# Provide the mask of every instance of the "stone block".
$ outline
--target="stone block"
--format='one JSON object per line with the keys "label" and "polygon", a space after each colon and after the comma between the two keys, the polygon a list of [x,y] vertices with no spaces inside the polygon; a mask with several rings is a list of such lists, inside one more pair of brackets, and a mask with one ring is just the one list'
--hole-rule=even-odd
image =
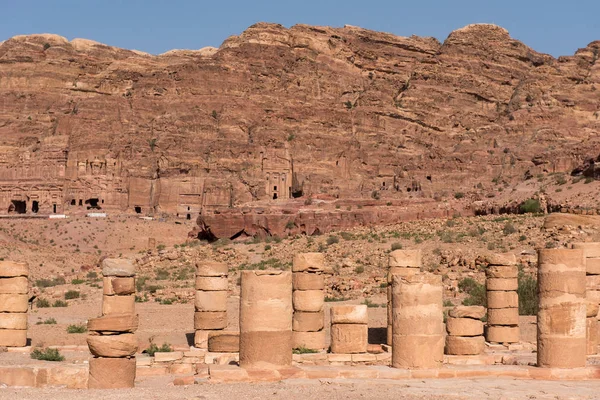
{"label": "stone block", "polygon": [[293,306],[295,311],[312,312],[319,312],[323,310],[324,304],[324,290],[294,290],[293,293]]}
{"label": "stone block", "polygon": [[586,327],[585,328],[586,312],[586,303],[582,302],[564,302],[557,305],[540,308],[537,315],[537,324],[538,334],[547,335],[559,335],[585,337]]}
{"label": "stone block", "polygon": [[292,327],[292,331],[307,332],[314,332],[322,330],[324,327],[324,311],[316,312],[304,312],[298,311],[293,314]]}
{"label": "stone block", "polygon": [[28,308],[28,300],[29,298],[27,294],[0,294],[0,313],[6,312],[17,313],[23,313],[27,312]]}
{"label": "stone block", "polygon": [[26,330],[28,325],[27,318],[27,313],[0,313],[0,329],[25,330]]}
{"label": "stone block", "polygon": [[444,339],[443,335],[400,335],[393,333],[392,358],[392,367],[397,368],[411,369],[420,368],[426,369],[439,368],[443,362],[444,344]]}
{"label": "stone block", "polygon": [[132,356],[138,351],[138,345],[136,336],[132,333],[122,333],[124,334],[108,335],[90,335],[86,338],[91,354],[97,357],[111,357],[115,358]]}
{"label": "stone block", "polygon": [[596,257],[598,258],[586,258],[586,273],[589,275],[600,275],[600,257]]}
{"label": "stone block", "polygon": [[209,365],[209,371],[210,381],[215,382],[247,382],[250,380],[247,369],[232,365]]}
{"label": "stone block", "polygon": [[[576,294],[584,297],[586,290],[586,276],[584,271],[562,271],[560,272],[548,271],[544,270],[538,270],[538,289],[542,299],[547,299],[559,296],[562,293]],[[543,295],[544,291],[549,293],[547,295]]]}
{"label": "stone block", "polygon": [[488,309],[514,308],[518,308],[518,296],[517,292],[513,291],[487,291],[487,299]]}
{"label": "stone block", "polygon": [[331,324],[368,324],[368,309],[367,305],[332,305],[330,309]]}
{"label": "stone block", "polygon": [[134,332],[137,330],[139,323],[139,318],[137,314],[111,314],[100,317],[89,319],[88,322],[88,331],[103,332],[103,333],[120,332]]}
{"label": "stone block", "polygon": [[205,291],[228,291],[228,277],[226,276],[209,277],[201,276],[197,276],[195,280],[195,289]]}
{"label": "stone block", "polygon": [[451,355],[478,355],[483,353],[485,349],[485,340],[483,336],[466,337],[454,336],[447,336],[446,339],[445,353]]}
{"label": "stone block", "polygon": [[0,294],[27,294],[29,289],[29,285],[28,278],[21,276],[22,277],[4,278],[0,278]]}
{"label": "stone block", "polygon": [[207,349],[208,347],[208,336],[210,332],[209,330],[197,330],[195,331],[194,340],[194,347],[202,349]]}
{"label": "stone block", "polygon": [[196,267],[196,276],[211,277],[224,277],[228,276],[229,269],[227,264],[219,262],[211,261],[206,260],[206,261],[197,262]]}
{"label": "stone block", "polygon": [[[169,374],[176,375],[185,375],[194,374],[195,372],[195,367],[191,364],[177,363],[175,363],[169,366]],[[192,380],[192,385],[193,383],[193,378]]]}
{"label": "stone block", "polygon": [[390,286],[389,286],[391,289],[391,284],[393,280],[393,276],[396,275],[403,277],[410,277],[418,274],[421,272],[419,268],[409,267],[389,267],[387,273],[387,281]]}
{"label": "stone block", "polygon": [[596,315],[590,318],[586,318],[586,344],[587,352],[586,350],[587,355],[594,355],[598,353],[599,338],[599,334],[598,330],[599,324]]}
{"label": "stone block", "polygon": [[448,335],[453,336],[479,336],[483,335],[484,330],[483,326],[483,322],[479,320],[468,318],[455,318],[449,317],[447,319],[446,326]]}
{"label": "stone block", "polygon": [[118,295],[110,296],[103,295],[102,311],[102,315],[121,314],[135,314],[135,295],[128,295],[122,296]]}
{"label": "stone block", "polygon": [[197,290],[195,294],[195,310],[199,312],[201,311],[222,312],[227,312],[228,291],[203,291]]}
{"label": "stone block", "polygon": [[567,368],[583,368],[586,364],[586,355],[587,349],[585,337],[574,337],[538,335],[538,342],[537,363],[538,367]]}
{"label": "stone block", "polygon": [[519,312],[518,308],[502,308],[500,309],[487,309],[488,317],[487,321],[488,325],[518,326],[519,322]]}
{"label": "stone block", "polygon": [[486,269],[486,276],[489,280],[491,278],[502,279],[511,279],[518,278],[518,268],[515,266],[489,266]]}
{"label": "stone block", "polygon": [[181,351],[174,351],[170,352],[156,352],[154,355],[154,361],[157,362],[171,362],[181,360],[183,357],[183,352]]}
{"label": "stone block", "polygon": [[489,266],[516,266],[516,256],[511,253],[490,253],[485,255],[485,259]]}
{"label": "stone block", "polygon": [[[49,386],[56,386],[65,387],[69,389],[88,389],[88,382],[89,374],[88,367],[83,365],[64,365],[62,366],[57,366],[47,369],[46,380],[45,384]],[[40,376],[41,370],[38,373],[38,387],[40,382]]]}
{"label": "stone block", "polygon": [[249,369],[273,369],[282,366],[291,366],[292,360],[292,331],[240,331],[240,346],[239,359],[241,367]]}
{"label": "stone block", "polygon": [[214,331],[209,333],[208,338],[208,350],[211,352],[230,353],[234,353],[239,352],[239,332],[225,331]]}
{"label": "stone block", "polygon": [[27,344],[27,329],[0,329],[0,347],[25,347]]}
{"label": "stone block", "polygon": [[104,277],[131,277],[135,276],[135,266],[131,260],[127,259],[106,258],[102,262],[102,273]]}
{"label": "stone block", "polygon": [[103,277],[103,295],[128,295],[135,294],[136,287],[135,284],[135,278],[131,277],[125,277],[121,278],[117,277]]}
{"label": "stone block", "polygon": [[441,305],[407,306],[393,309],[393,327],[395,334],[408,335],[412,334],[425,335],[441,335],[444,333],[443,314],[443,310]]}
{"label": "stone block", "polygon": [[325,272],[325,262],[323,253],[318,253],[314,252],[312,253],[298,253],[294,255],[292,266],[292,272]]}
{"label": "stone block", "polygon": [[292,348],[303,348],[315,350],[322,350],[326,348],[326,335],[325,331],[310,332],[306,332],[294,331],[292,334]]}
{"label": "stone block", "polygon": [[98,358],[94,357],[89,360],[89,373],[88,388],[93,389],[105,389],[128,388],[133,388],[136,374],[136,365],[135,358]]}
{"label": "stone block", "polygon": [[518,288],[518,278],[487,278],[486,281],[486,289],[489,291],[516,291]]}
{"label": "stone block", "polygon": [[0,278],[4,278],[21,277],[19,276],[25,277],[29,276],[29,267],[27,263],[23,263],[10,261],[0,261]]}
{"label": "stone block", "polygon": [[593,317],[598,316],[598,314],[600,309],[600,305],[598,302],[586,301],[586,317]]}
{"label": "stone block", "polygon": [[199,330],[214,330],[225,329],[227,326],[227,312],[210,312],[194,312],[194,329]]}
{"label": "stone block", "polygon": [[520,339],[520,331],[518,326],[489,326],[489,324],[486,328],[486,338],[488,342],[499,343],[518,343]]}
{"label": "stone block", "polygon": [[573,249],[579,249],[583,250],[584,256],[584,257],[589,258],[596,258],[600,257],[600,242],[588,242],[586,243],[572,243],[572,245],[571,245]]}
{"label": "stone block", "polygon": [[[0,385],[5,385],[9,387],[36,387],[36,372],[34,368],[28,367],[23,367],[1,366],[0,369]],[[16,398],[21,397],[17,395]]]}
{"label": "stone block", "polygon": [[323,290],[325,285],[324,277],[325,275],[320,273],[300,272],[295,272],[292,276],[292,282],[293,290]]}
{"label": "stone block", "polygon": [[365,324],[333,324],[331,327],[331,353],[344,353],[348,354],[357,353],[367,353],[368,337],[368,326]]}
{"label": "stone block", "polygon": [[586,281],[586,290],[600,290],[600,275],[586,275],[585,279]]}
{"label": "stone block", "polygon": [[482,306],[456,306],[449,311],[448,315],[453,318],[470,318],[480,320],[486,315],[486,308]]}
{"label": "stone block", "polygon": [[422,256],[420,248],[415,250],[395,250],[389,253],[388,262],[388,267],[403,267],[420,268],[422,264]]}

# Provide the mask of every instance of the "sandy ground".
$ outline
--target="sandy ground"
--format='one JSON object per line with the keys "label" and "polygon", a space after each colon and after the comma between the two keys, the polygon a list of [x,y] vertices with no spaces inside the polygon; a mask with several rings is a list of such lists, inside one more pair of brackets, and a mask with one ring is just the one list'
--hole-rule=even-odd
{"label": "sandy ground", "polygon": [[505,379],[463,379],[410,381],[338,380],[291,380],[278,383],[260,384],[202,384],[183,387],[168,386],[170,381],[165,378],[143,381],[136,389],[99,391],[95,390],[41,389],[18,389],[10,388],[0,389],[0,399],[14,399],[31,400],[58,399],[64,400],[79,399],[102,399],[109,398],[113,400],[148,399],[173,400],[188,399],[201,400],[224,399],[284,399],[288,400],[301,399],[391,399],[397,400],[408,399],[459,399],[472,400],[492,399],[496,400],[595,399],[600,397],[600,382],[596,381],[575,382],[565,381],[532,381]]}

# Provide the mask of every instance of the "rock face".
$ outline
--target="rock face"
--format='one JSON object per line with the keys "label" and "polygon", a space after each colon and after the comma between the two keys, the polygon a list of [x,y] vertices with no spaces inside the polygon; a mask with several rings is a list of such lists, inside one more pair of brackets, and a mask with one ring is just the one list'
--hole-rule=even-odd
{"label": "rock face", "polygon": [[[173,51],[157,56],[115,48],[79,38],[71,41],[56,35],[17,36],[0,43],[0,213],[71,212],[88,207],[145,213],[163,212],[193,219],[202,211],[201,231],[219,237],[234,237],[238,232],[265,229],[264,222],[240,221],[244,213],[229,214],[222,211],[262,201],[266,207],[299,197],[318,196],[343,199],[381,198],[381,202],[442,197],[449,187],[467,190],[498,177],[507,183],[545,172],[569,172],[597,154],[599,120],[600,42],[593,42],[572,56],[557,59],[535,51],[510,37],[505,29],[492,25],[471,25],[451,33],[443,44],[432,38],[401,37],[354,27],[334,28],[299,25],[287,29],[279,25],[260,23],[225,41],[220,48],[195,51]],[[243,227],[233,232],[213,232],[223,216]],[[353,215],[347,223],[358,226],[358,222]],[[287,223],[271,217],[269,223]]]}

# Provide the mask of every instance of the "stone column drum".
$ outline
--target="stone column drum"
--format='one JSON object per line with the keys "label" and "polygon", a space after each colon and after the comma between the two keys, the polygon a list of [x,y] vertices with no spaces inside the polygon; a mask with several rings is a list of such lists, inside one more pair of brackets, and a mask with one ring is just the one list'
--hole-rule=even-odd
{"label": "stone column drum", "polygon": [[486,270],[486,287],[487,293],[488,319],[486,329],[486,337],[488,342],[495,343],[517,343],[520,339],[519,318],[518,279],[518,268],[516,264],[516,257],[512,254],[507,253],[505,254],[493,254],[486,256],[488,267]]}
{"label": "stone column drum", "polygon": [[449,313],[446,323],[447,334],[446,339],[445,353],[451,355],[477,355],[483,353],[485,349],[484,329],[484,325],[481,320],[486,314],[486,309],[481,306],[455,306]]}
{"label": "stone column drum", "polygon": [[588,300],[586,303],[586,331],[587,355],[594,355],[598,353],[599,338],[598,323],[597,317],[599,310],[599,306],[596,302],[592,302]]}
{"label": "stone column drum", "polygon": [[203,261],[197,263],[195,287],[195,304],[194,325],[195,333],[194,346],[198,348],[207,349],[209,334],[214,331],[224,330],[227,326],[228,272],[228,265],[224,263],[209,261]]}
{"label": "stone column drum", "polygon": [[292,300],[292,273],[281,271],[263,271],[255,270],[241,272],[240,316],[239,320],[240,324],[239,358],[241,367],[248,369],[271,369],[290,366],[292,361],[292,317],[293,313]]}
{"label": "stone column drum", "polygon": [[424,368],[437,368],[442,365],[444,350],[443,295],[442,277],[427,272],[410,277],[402,277],[397,275],[393,276],[393,332],[392,355],[392,367],[413,369]]}
{"label": "stone column drum", "polygon": [[422,259],[421,250],[394,250],[389,255],[388,260],[387,283],[387,344],[392,345],[392,293],[393,275],[406,276],[413,276],[420,273],[420,268],[422,264]]}
{"label": "stone column drum", "polygon": [[[588,243],[572,243],[572,249],[582,249],[584,253],[586,268],[586,299],[591,302],[600,305],[600,243],[596,242],[592,242]],[[597,332],[598,327],[598,323],[594,323],[589,319],[593,316],[589,315],[587,323],[588,329],[588,355],[598,354],[597,344],[593,346],[594,340],[597,342],[599,332]],[[588,305],[588,314],[594,310],[594,307]],[[595,316],[598,320],[598,315]]]}
{"label": "stone column drum", "polygon": [[8,261],[0,261],[0,347],[25,347],[27,344],[27,327],[28,297],[29,285],[28,281],[29,269],[28,264]]}
{"label": "stone column drum", "polygon": [[368,345],[368,309],[366,305],[335,305],[330,308],[331,324],[331,353],[344,354],[366,353]]}
{"label": "stone column drum", "polygon": [[103,284],[103,293],[102,316],[88,321],[88,328],[89,334],[87,340],[89,349],[93,356],[89,363],[89,374],[88,387],[96,389],[133,388],[136,374],[136,361],[134,356],[138,349],[138,344],[136,334],[139,319],[135,311],[135,267],[131,261],[126,259],[105,259],[102,264]]}
{"label": "stone column drum", "polygon": [[584,254],[582,249],[539,249],[538,254],[538,279],[539,309],[537,317],[537,363],[538,367],[573,368],[584,367],[586,362],[586,321],[587,307],[585,298],[586,292],[586,287]]}
{"label": "stone column drum", "polygon": [[293,298],[294,313],[293,318],[293,332],[292,336],[293,348],[305,348],[315,350],[322,350],[326,348],[326,339],[324,327],[324,299],[325,295],[324,264],[324,257],[322,253],[301,253],[295,255],[292,266]]}

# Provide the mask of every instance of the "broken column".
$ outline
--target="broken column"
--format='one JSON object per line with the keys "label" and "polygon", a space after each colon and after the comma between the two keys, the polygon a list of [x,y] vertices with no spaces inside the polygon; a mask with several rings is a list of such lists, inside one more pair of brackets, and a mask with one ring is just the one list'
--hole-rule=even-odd
{"label": "broken column", "polygon": [[331,324],[331,353],[344,354],[366,353],[368,345],[368,309],[366,305],[335,305],[330,308]]}
{"label": "broken column", "polygon": [[209,261],[203,261],[197,263],[195,287],[196,291],[195,296],[195,303],[194,326],[195,331],[194,346],[198,348],[206,349],[208,346],[208,338],[211,331],[224,330],[227,326],[228,273],[228,265],[224,263]]}
{"label": "broken column", "polygon": [[492,254],[487,256],[488,267],[486,271],[487,307],[488,318],[486,329],[486,337],[488,342],[497,343],[518,343],[520,338],[519,321],[518,278],[518,268],[516,264],[516,257],[512,254],[507,253],[505,254]]}
{"label": "broken column", "polygon": [[484,329],[484,325],[481,319],[485,316],[486,312],[485,308],[481,306],[457,306],[450,310],[446,323],[447,334],[446,339],[445,353],[451,355],[477,355],[483,353],[485,346],[485,340],[483,335]]}
{"label": "broken column", "polygon": [[324,258],[322,253],[301,253],[295,255],[292,266],[293,298],[294,313],[293,318],[293,348],[303,348],[315,350],[325,350],[324,311],[325,284],[324,277]]}
{"label": "broken column", "polygon": [[138,317],[135,313],[135,267],[131,261],[126,259],[105,259],[102,264],[103,284],[103,293],[102,316],[88,321],[88,328],[89,334],[87,342],[93,357],[89,362],[89,374],[88,387],[97,389],[134,388],[136,368],[136,361],[134,356],[138,349],[137,339],[135,332],[138,326]]}
{"label": "broken column", "polygon": [[[584,255],[586,268],[586,299],[590,302],[600,306],[600,243],[594,242],[588,243],[572,243],[572,249],[581,249],[584,251]],[[588,315],[587,325],[588,337],[588,355],[597,354],[597,343],[594,347],[593,342],[598,340],[598,323],[594,323],[590,320],[591,316]],[[588,314],[598,308],[588,305]],[[596,315],[596,319],[600,316]]]}
{"label": "broken column", "polygon": [[587,307],[585,298],[586,274],[584,258],[584,253],[582,249],[539,249],[538,254],[538,278],[539,310],[537,316],[537,366],[542,367],[569,368],[584,367],[586,362],[586,321]]}
{"label": "broken column", "polygon": [[392,288],[393,324],[392,366],[396,368],[435,368],[440,367],[443,361],[444,345],[443,307],[442,303],[443,289],[441,276],[428,273],[422,273],[417,275],[405,277],[394,275]]}
{"label": "broken column", "polygon": [[292,300],[292,272],[252,270],[254,271],[242,271],[241,276],[240,311],[239,321],[240,325],[239,354],[240,366],[249,369],[273,368],[290,366],[292,361],[292,317],[293,313]]}
{"label": "broken column", "polygon": [[27,319],[29,282],[28,284],[29,267],[27,263],[22,263],[7,261],[0,261],[0,347],[25,347],[27,344]]}
{"label": "broken column", "polygon": [[392,345],[392,283],[393,275],[406,276],[413,276],[416,274],[420,273],[421,261],[421,250],[394,250],[389,255],[388,261],[387,282],[387,344]]}

